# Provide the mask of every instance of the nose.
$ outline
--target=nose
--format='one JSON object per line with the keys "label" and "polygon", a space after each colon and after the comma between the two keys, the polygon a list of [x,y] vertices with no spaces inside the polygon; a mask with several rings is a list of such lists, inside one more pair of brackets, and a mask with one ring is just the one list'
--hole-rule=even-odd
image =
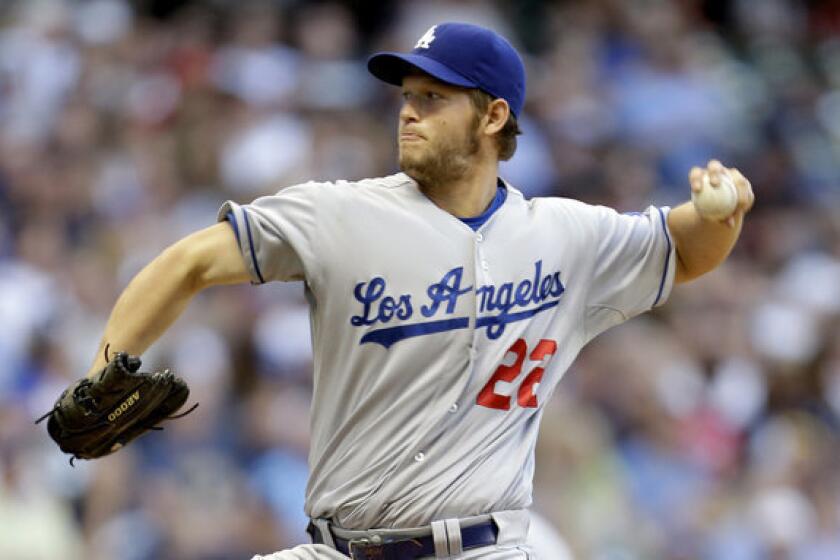
{"label": "nose", "polygon": [[414,106],[410,102],[409,100],[403,100],[400,110],[399,115],[400,123],[405,124],[419,121],[419,115]]}

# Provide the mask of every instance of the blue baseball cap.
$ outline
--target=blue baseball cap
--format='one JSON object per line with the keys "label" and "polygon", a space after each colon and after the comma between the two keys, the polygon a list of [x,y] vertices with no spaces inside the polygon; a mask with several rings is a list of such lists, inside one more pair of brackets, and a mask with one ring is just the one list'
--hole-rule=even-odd
{"label": "blue baseball cap", "polygon": [[375,54],[368,59],[368,69],[377,78],[393,85],[401,85],[405,75],[417,69],[447,84],[469,88],[477,88],[497,98],[505,99],[514,115],[518,118],[524,105],[525,93],[525,69],[520,56],[508,41],[493,31],[479,26],[462,23],[441,23],[430,28],[418,41],[410,53],[384,52]]}

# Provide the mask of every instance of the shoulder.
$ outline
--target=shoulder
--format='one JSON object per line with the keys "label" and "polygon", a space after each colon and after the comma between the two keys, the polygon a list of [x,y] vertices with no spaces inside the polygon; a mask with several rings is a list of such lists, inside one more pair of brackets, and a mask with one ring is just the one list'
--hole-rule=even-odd
{"label": "shoulder", "polygon": [[529,198],[508,184],[509,198],[515,210],[508,214],[511,218],[526,221],[530,227],[567,239],[579,240],[583,243],[593,242],[599,237],[605,223],[609,221],[610,214],[616,212],[608,207],[594,205],[575,199],[551,196]]}
{"label": "shoulder", "polygon": [[561,197],[537,197],[527,200],[533,207],[555,212],[584,215],[590,215],[599,211],[598,209],[603,207],[596,206],[583,202],[579,200]]}
{"label": "shoulder", "polygon": [[416,183],[404,173],[398,173],[392,175],[376,178],[369,178],[356,181],[344,181],[343,183],[356,189],[371,190],[384,189],[397,190],[414,187]]}
{"label": "shoulder", "polygon": [[597,219],[603,212],[611,210],[605,207],[592,205],[575,199],[551,196],[527,198],[522,192],[512,186],[507,185],[511,201],[527,209],[529,213],[535,216],[541,216],[559,218],[566,220],[588,220]]}
{"label": "shoulder", "polygon": [[380,194],[390,191],[397,191],[414,186],[413,180],[403,173],[388,176],[355,180],[317,181],[311,181],[285,187],[276,193],[276,196],[285,196],[304,193],[311,195],[336,196],[353,196],[363,194]]}
{"label": "shoulder", "polygon": [[284,206],[295,205],[321,213],[342,212],[351,207],[368,208],[403,204],[404,200],[416,196],[415,183],[404,173],[389,176],[357,180],[311,181],[288,186],[281,189],[274,194],[258,200],[259,204],[269,206]]}

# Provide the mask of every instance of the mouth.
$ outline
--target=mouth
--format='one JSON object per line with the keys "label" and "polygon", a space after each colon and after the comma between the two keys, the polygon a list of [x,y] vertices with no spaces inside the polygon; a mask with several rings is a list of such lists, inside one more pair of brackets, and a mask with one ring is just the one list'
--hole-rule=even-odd
{"label": "mouth", "polygon": [[399,142],[413,142],[422,140],[426,139],[423,136],[415,132],[403,131],[399,133]]}

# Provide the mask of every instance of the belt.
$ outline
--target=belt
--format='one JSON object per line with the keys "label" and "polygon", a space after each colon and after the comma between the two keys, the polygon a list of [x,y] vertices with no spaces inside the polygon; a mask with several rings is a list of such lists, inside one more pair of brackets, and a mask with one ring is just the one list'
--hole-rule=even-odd
{"label": "belt", "polygon": [[[435,557],[435,547],[432,535],[401,539],[396,537],[383,537],[379,535],[356,539],[343,539],[333,533],[332,537],[338,551],[349,556],[352,560],[410,560],[430,556]],[[492,519],[488,521],[467,527],[461,527],[462,550],[467,550],[495,544],[497,539],[498,527]],[[311,522],[306,529],[315,544],[323,544],[325,540],[316,526]]]}

